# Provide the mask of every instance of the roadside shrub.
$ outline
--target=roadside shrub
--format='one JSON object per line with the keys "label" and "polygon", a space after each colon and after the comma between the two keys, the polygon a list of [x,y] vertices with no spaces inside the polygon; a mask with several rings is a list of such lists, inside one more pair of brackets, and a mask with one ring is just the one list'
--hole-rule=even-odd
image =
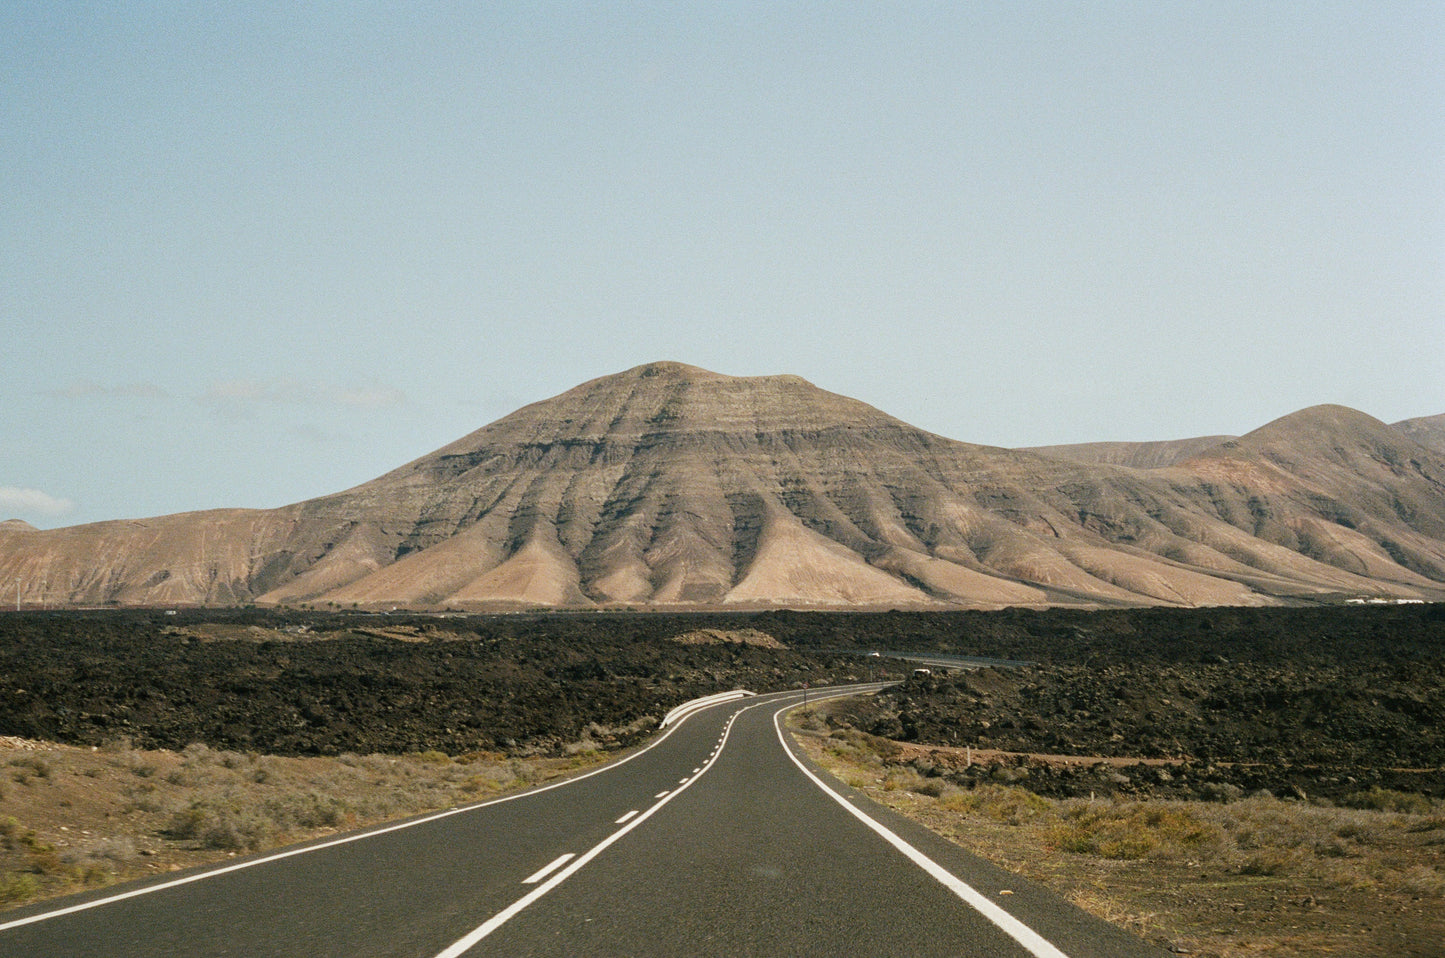
{"label": "roadside shrub", "polygon": [[584,738],[578,741],[569,743],[563,746],[563,750],[566,755],[573,757],[584,757],[596,755],[599,750],[598,744],[590,739]]}
{"label": "roadside shrub", "polygon": [[1054,806],[1049,800],[1018,786],[990,784],[981,784],[975,788],[948,793],[939,803],[943,808],[967,814],[976,814],[1011,825],[1019,825],[1036,820],[1052,811]]}
{"label": "roadside shrub", "polygon": [[231,812],[223,815],[206,829],[200,837],[201,847],[229,851],[254,851],[271,844],[274,831],[269,822],[255,815]]}
{"label": "roadside shrub", "polygon": [[494,791],[497,787],[495,783],[486,779],[479,775],[470,775],[459,784],[459,788],[465,795],[474,796],[483,793]]}
{"label": "roadside shrub", "polygon": [[266,803],[265,810],[272,822],[284,832],[296,828],[331,828],[345,823],[348,817],[349,810],[345,803],[331,796],[323,796],[312,793],[301,795],[291,795],[282,800]]}
{"label": "roadside shrub", "polygon": [[1160,803],[1129,803],[1121,805],[1074,800],[1066,804],[1063,820],[1051,829],[1050,838],[1061,850],[1119,860],[1141,859],[1146,857],[1182,855],[1205,845],[1221,845],[1224,833],[1218,826],[1203,820],[1186,807]]}
{"label": "roadside shrub", "polygon": [[132,861],[139,856],[133,839],[128,836],[103,838],[79,849],[72,850],[66,857],[77,863],[84,863],[104,860],[122,863]]}
{"label": "roadside shrub", "polygon": [[179,840],[195,840],[201,836],[209,820],[208,810],[201,804],[193,804],[188,808],[175,812],[163,832],[166,837]]}
{"label": "roadside shrub", "polygon": [[1406,830],[1411,833],[1420,833],[1438,830],[1445,830],[1445,814],[1436,813],[1426,817],[1421,820],[1410,825]]}
{"label": "roadside shrub", "polygon": [[913,789],[916,793],[934,798],[941,798],[954,787],[941,778],[928,778]]}
{"label": "roadside shrub", "polygon": [[181,752],[184,764],[190,765],[213,764],[215,760],[215,753],[204,743],[194,742],[187,745]]}
{"label": "roadside shrub", "polygon": [[172,770],[164,776],[166,783],[178,787],[196,787],[203,783],[205,777],[197,768],[184,766]]}
{"label": "roadside shrub", "polygon": [[1238,869],[1239,874],[1249,876],[1275,876],[1287,872],[1297,860],[1297,855],[1286,849],[1270,847],[1257,850],[1246,857]]}
{"label": "roadside shrub", "polygon": [[1243,791],[1239,786],[1229,783],[1219,783],[1209,782],[1200,786],[1199,793],[1202,800],[1226,803],[1239,800],[1243,795]]}
{"label": "roadside shrub", "polygon": [[1406,893],[1421,897],[1438,898],[1445,898],[1445,876],[1435,868],[1427,864],[1418,864],[1408,867],[1401,875],[1399,881],[1400,886]]}
{"label": "roadside shrub", "polygon": [[0,875],[0,902],[7,903],[18,903],[27,901],[37,896],[40,891],[40,882],[33,874],[25,873],[8,873]]}
{"label": "roadside shrub", "polygon": [[9,764],[17,770],[12,777],[20,784],[27,784],[31,777],[44,779],[49,778],[52,772],[50,764],[44,757],[36,755],[25,755],[11,760]]}
{"label": "roadside shrub", "polygon": [[1406,793],[1374,786],[1367,791],[1359,791],[1348,794],[1341,800],[1341,804],[1351,808],[1419,815],[1429,815],[1433,809],[1433,804],[1428,796],[1414,793]]}
{"label": "roadside shrub", "polygon": [[911,767],[891,768],[885,775],[882,787],[884,791],[896,791],[900,790],[917,791],[926,781]]}
{"label": "roadside shrub", "polygon": [[275,824],[254,811],[215,806],[202,802],[196,802],[188,807],[175,813],[165,831],[166,836],[178,840],[197,841],[202,848],[230,851],[256,850],[271,841],[276,834]]}

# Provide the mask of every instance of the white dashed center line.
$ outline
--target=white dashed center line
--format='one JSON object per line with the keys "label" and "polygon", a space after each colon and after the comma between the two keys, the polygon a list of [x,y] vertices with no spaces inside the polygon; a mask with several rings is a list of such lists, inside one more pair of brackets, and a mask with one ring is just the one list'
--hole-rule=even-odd
{"label": "white dashed center line", "polygon": [[566,853],[542,868],[524,880],[523,884],[536,884],[575,857],[575,853]]}
{"label": "white dashed center line", "polygon": [[628,812],[616,820],[614,824],[623,824],[633,817],[640,813],[635,809]]}
{"label": "white dashed center line", "polygon": [[[436,955],[435,958],[459,958],[484,938],[578,871],[625,835],[639,826],[684,790],[680,788],[671,792],[644,812],[632,811],[618,821],[628,823],[575,860],[571,854],[548,866],[538,876],[551,875],[530,892]],[[737,716],[743,710],[733,713],[724,729],[722,738],[726,739]],[[684,786],[695,779],[684,778],[679,782]]]}

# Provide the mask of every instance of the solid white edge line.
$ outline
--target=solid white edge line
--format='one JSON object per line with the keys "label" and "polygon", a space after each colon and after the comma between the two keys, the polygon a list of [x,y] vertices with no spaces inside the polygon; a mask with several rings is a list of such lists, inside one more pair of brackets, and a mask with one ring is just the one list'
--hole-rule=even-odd
{"label": "solid white edge line", "polygon": [[418,818],[296,848],[291,848],[274,854],[205,871],[199,873],[6,922],[0,924],[0,932],[121,901],[178,887],[233,872],[378,836],[494,805],[517,800],[579,782],[596,775],[618,768],[661,744],[688,718],[697,712],[679,718],[662,735],[642,749],[616,762],[609,763],[587,773],[533,789],[479,803],[448,809]]}
{"label": "solid white edge line", "polygon": [[925,871],[1015,940],[1037,958],[1069,958],[1062,951],[998,905],[952,874],[886,827],[849,802],[820,779],[796,756],[788,745],[778,717],[799,705],[795,703],[783,707],[774,713],[773,720],[780,743],[791,761],[819,788],[842,807]]}
{"label": "solid white edge line", "polygon": [[[626,834],[641,824],[702,776],[682,780],[682,787],[663,795],[667,796],[652,806],[537,888],[435,956],[435,958],[458,958],[506,922],[542,897],[578,871]],[[771,704],[770,702],[760,702],[738,710],[732,714],[724,728],[720,743],[725,743],[738,716],[744,712]],[[703,774],[717,761],[715,757],[703,766]],[[858,693],[856,689],[826,697],[833,697]],[[784,706],[783,712],[794,706]]]}
{"label": "solid white edge line", "polygon": [[[546,882],[498,913],[468,934],[437,954],[434,958],[458,958],[512,918],[555,888],[590,862],[625,835],[640,825],[699,779],[699,775],[669,794],[551,877]],[[739,713],[735,713],[730,717],[724,732],[726,738]],[[714,764],[715,759],[704,766],[704,772]]]}
{"label": "solid white edge line", "polygon": [[539,882],[554,871],[564,865],[570,860],[575,857],[575,853],[565,853],[527,878],[523,880],[523,884],[535,884]]}
{"label": "solid white edge line", "polygon": [[610,763],[578,776],[533,789],[479,803],[448,809],[419,818],[297,848],[293,848],[259,858],[232,864],[188,876],[7,922],[0,923],[0,932],[124,900],[150,894],[299,855],[306,854],[417,826],[455,815],[527,797],[579,782],[598,774],[618,768],[661,744],[695,712],[679,719],[654,741],[642,749],[616,762]]}

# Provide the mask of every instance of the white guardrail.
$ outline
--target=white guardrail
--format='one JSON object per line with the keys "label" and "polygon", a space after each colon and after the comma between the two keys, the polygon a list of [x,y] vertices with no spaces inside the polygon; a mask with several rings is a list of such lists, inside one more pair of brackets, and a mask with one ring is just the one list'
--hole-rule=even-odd
{"label": "white guardrail", "polygon": [[738,689],[728,692],[718,693],[713,695],[688,701],[677,706],[668,712],[658,728],[665,728],[695,711],[717,704],[757,695],[749,690]]}

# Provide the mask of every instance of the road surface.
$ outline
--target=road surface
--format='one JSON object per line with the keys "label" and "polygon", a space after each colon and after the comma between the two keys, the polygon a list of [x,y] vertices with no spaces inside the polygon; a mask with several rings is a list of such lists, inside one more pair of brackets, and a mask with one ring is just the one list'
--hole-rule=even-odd
{"label": "road surface", "polygon": [[451,958],[493,956],[804,956],[1157,957],[1163,953],[957,848],[810,769],[781,731],[782,714],[802,697],[793,691],[722,703],[691,714],[633,756],[576,778],[506,798],[142,884],[53,901],[0,915],[0,955],[5,958],[266,956]]}

